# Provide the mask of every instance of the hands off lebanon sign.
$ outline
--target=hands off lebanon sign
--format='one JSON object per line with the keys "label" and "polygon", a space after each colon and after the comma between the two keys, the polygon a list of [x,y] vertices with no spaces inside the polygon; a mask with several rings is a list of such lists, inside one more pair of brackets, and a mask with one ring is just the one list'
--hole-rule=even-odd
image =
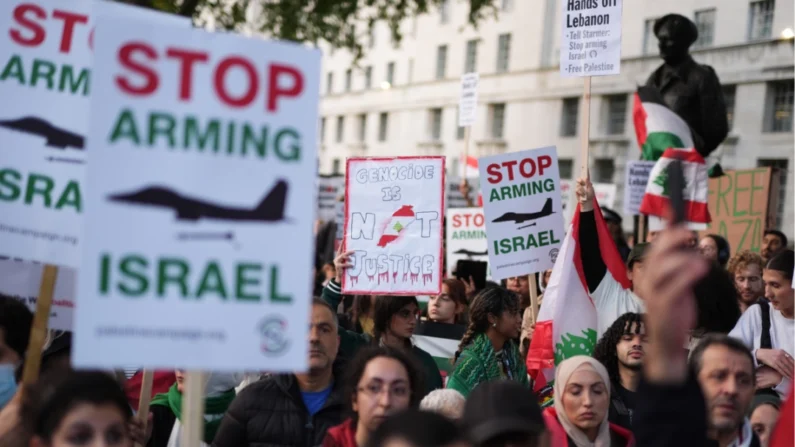
{"label": "hands off lebanon sign", "polygon": [[348,158],[346,188],[345,251],[353,251],[352,265],[343,277],[342,292],[350,294],[428,295],[440,293],[443,270],[442,252],[444,205],[444,157],[399,157],[395,158]]}
{"label": "hands off lebanon sign", "polygon": [[97,23],[91,123],[89,134],[92,168],[88,171],[83,261],[78,282],[80,302],[76,312],[74,364],[81,367],[118,367],[131,364],[151,368],[234,370],[304,371],[306,367],[306,334],[311,292],[309,281],[303,281],[312,266],[316,155],[315,151],[320,52],[304,46],[194,30],[153,26],[148,22],[101,18]]}
{"label": "hands off lebanon sign", "polygon": [[526,275],[552,268],[563,239],[564,228],[557,153],[553,146],[539,149],[480,158],[479,165],[488,243],[490,273],[494,279],[499,280],[516,276]]}

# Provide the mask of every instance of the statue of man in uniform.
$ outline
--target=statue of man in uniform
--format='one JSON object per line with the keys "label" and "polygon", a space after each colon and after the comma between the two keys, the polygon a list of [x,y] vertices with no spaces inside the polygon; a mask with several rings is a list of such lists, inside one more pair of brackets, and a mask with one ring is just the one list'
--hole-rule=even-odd
{"label": "statue of man in uniform", "polygon": [[689,125],[697,151],[705,158],[717,148],[729,133],[726,107],[720,82],[714,70],[709,66],[699,64],[693,60],[689,53],[689,48],[697,40],[698,30],[695,24],[686,17],[676,14],[669,14],[655,21],[653,30],[659,42],[660,56],[665,62],[652,73],[646,84],[660,92],[663,102]]}

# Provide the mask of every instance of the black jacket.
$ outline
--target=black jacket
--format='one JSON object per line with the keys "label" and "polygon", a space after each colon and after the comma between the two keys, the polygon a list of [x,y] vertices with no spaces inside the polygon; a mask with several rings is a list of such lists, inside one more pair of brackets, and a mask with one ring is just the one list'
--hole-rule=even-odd
{"label": "black jacket", "polygon": [[342,422],[345,405],[342,398],[341,364],[337,363],[334,369],[334,387],[326,402],[319,412],[310,417],[301,395],[295,376],[291,374],[276,375],[251,384],[240,392],[230,406],[213,441],[213,447],[267,447],[286,446],[295,447],[304,446],[309,447],[321,445],[328,429]]}

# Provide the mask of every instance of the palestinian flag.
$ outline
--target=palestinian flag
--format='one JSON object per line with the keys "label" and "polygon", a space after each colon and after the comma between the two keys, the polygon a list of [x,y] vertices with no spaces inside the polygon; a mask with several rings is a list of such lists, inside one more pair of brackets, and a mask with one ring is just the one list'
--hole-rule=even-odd
{"label": "palestinian flag", "polygon": [[650,174],[645,194],[641,203],[640,212],[647,215],[662,217],[666,217],[669,206],[669,192],[667,186],[667,170],[672,161],[678,158],[680,159],[686,184],[684,192],[686,221],[691,223],[704,224],[710,223],[711,219],[708,207],[708,175],[705,161],[701,155],[693,149],[667,149],[656,163]]}
{"label": "palestinian flag", "polygon": [[413,206],[408,205],[404,205],[392,215],[390,220],[385,227],[382,235],[377,244],[378,247],[383,247],[399,238],[400,234],[409,224],[415,220],[415,214],[413,210]]}
{"label": "palestinian flag", "polygon": [[413,339],[416,346],[431,354],[435,361],[443,377],[445,378],[453,371],[453,359],[462,338],[466,330],[466,326],[455,324],[437,323],[430,321],[426,321],[419,325]]}
{"label": "palestinian flag", "polygon": [[690,128],[685,121],[664,104],[660,95],[653,87],[639,87],[634,96],[633,113],[633,118],[638,144],[642,152],[641,160],[657,161],[667,148],[691,148],[695,146]]}
{"label": "palestinian flag", "polygon": [[[539,397],[539,403],[545,407],[553,404],[553,386],[556,365],[568,358],[578,355],[592,355],[597,339],[597,311],[589,294],[583,270],[579,249],[580,208],[578,204],[551,274],[550,281],[546,289],[526,361],[527,369],[534,382],[534,390]],[[594,214],[601,253],[609,274],[625,288],[629,288],[630,284],[626,276],[624,264],[610,235],[598,204],[594,203]]]}

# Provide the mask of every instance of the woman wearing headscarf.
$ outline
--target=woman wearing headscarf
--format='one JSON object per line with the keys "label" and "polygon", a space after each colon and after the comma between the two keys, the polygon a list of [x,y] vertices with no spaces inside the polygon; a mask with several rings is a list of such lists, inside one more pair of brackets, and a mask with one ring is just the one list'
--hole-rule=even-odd
{"label": "woman wearing headscarf", "polygon": [[[177,380],[167,392],[155,395],[151,403],[150,411],[153,415],[152,424],[152,434],[146,447],[180,447],[182,438],[181,423],[183,394],[186,376],[184,371],[176,370],[176,376]],[[204,422],[204,430],[202,447],[206,447],[211,444],[216,432],[227,409],[236,396],[235,388],[242,380],[237,374],[209,373],[207,380],[205,395]]]}
{"label": "woman wearing headscarf", "polygon": [[628,430],[608,422],[608,412],[610,401],[610,381],[606,368],[594,358],[586,356],[574,356],[562,362],[557,366],[554,387],[554,406],[547,409],[544,413],[546,424],[552,435],[552,447],[628,447],[635,444],[631,434]]}

